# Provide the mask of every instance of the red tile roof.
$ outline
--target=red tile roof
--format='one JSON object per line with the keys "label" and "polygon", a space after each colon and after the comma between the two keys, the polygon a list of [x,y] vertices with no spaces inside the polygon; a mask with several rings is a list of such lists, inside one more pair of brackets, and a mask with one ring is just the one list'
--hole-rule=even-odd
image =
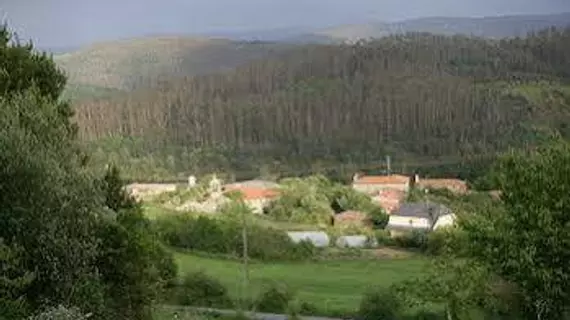
{"label": "red tile roof", "polygon": [[410,178],[406,176],[400,175],[389,175],[385,176],[363,176],[358,178],[354,183],[357,184],[405,184],[409,182]]}
{"label": "red tile roof", "polygon": [[373,200],[379,203],[380,206],[389,214],[395,210],[399,208],[400,205],[406,197],[406,193],[404,191],[392,189],[386,189],[380,191],[373,196]]}

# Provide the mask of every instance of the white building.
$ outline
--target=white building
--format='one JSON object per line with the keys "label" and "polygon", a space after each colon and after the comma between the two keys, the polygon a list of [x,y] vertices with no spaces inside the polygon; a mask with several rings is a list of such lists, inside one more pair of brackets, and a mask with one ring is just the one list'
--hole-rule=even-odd
{"label": "white building", "polygon": [[421,230],[430,231],[445,227],[453,226],[457,217],[455,215],[450,209],[443,205],[435,203],[425,202],[420,203],[404,203],[390,215],[388,224],[386,229],[398,232],[404,231]]}

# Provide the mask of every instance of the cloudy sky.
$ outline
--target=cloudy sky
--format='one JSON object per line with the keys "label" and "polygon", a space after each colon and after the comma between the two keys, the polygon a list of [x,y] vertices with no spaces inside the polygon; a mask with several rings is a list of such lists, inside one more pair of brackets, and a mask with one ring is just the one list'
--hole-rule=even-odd
{"label": "cloudy sky", "polygon": [[30,38],[41,46],[59,47],[80,45],[92,42],[152,34],[198,34],[255,29],[267,29],[287,27],[315,28],[342,24],[381,21],[393,21],[411,18],[430,16],[479,16],[521,14],[536,14],[570,12],[570,0],[302,0],[0,0],[0,19],[3,15],[9,24],[23,38]]}

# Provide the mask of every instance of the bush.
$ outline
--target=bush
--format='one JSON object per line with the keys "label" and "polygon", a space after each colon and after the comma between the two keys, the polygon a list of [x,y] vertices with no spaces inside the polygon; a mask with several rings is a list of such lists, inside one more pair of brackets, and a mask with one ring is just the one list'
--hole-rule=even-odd
{"label": "bush", "polygon": [[385,320],[394,320],[399,319],[401,312],[401,303],[395,294],[393,294],[390,290],[384,289],[377,289],[366,292],[363,297],[358,312],[358,318],[362,320],[376,320],[380,319]]}
{"label": "bush", "polygon": [[178,304],[183,305],[189,305],[203,307],[232,307],[232,302],[226,288],[216,279],[209,276],[203,272],[195,272],[186,275],[183,280],[178,289],[177,299]]}
{"label": "bush", "polygon": [[370,210],[368,214],[368,218],[372,224],[374,228],[379,229],[384,229],[388,223],[389,219],[389,217],[386,213],[384,209],[381,207],[376,207],[371,210]]}
{"label": "bush", "polygon": [[394,241],[397,246],[404,248],[415,249],[419,249],[423,251],[427,249],[428,236],[428,232],[423,230],[413,230],[413,231],[399,236],[394,238]]}
{"label": "bush", "polygon": [[29,320],[85,320],[89,318],[91,314],[83,314],[79,309],[75,308],[68,308],[61,306],[50,308],[39,314],[35,316],[29,318]]}
{"label": "bush", "polygon": [[389,231],[390,230],[377,230],[375,233],[376,240],[378,245],[381,246],[391,246],[395,244],[395,240],[394,239],[391,235]]}
{"label": "bush", "polygon": [[[242,232],[242,226],[238,222],[230,220],[214,219],[202,216],[197,218],[185,215],[177,215],[157,219],[155,223],[160,236],[166,244],[179,248],[217,254],[224,254],[241,257],[243,253]],[[282,231],[253,224],[248,227],[248,254],[250,258],[268,261],[275,260],[302,260],[307,259],[315,255],[317,249],[311,243],[295,243]]]}
{"label": "bush", "polygon": [[294,296],[292,292],[285,286],[280,285],[273,283],[265,289],[258,298],[256,302],[256,310],[263,312],[276,313],[284,313],[289,311],[289,305],[292,300]]}
{"label": "bush", "polygon": [[438,255],[443,253],[448,247],[448,242],[450,239],[450,235],[449,231],[445,230],[438,230],[430,233],[427,238],[426,253],[433,255]]}

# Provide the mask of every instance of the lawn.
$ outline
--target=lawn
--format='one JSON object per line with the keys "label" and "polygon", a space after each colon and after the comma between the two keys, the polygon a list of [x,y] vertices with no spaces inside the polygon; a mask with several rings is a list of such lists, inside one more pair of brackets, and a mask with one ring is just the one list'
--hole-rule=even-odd
{"label": "lawn", "polygon": [[[302,301],[310,303],[326,314],[337,313],[351,313],[357,309],[363,294],[369,287],[374,286],[388,287],[392,284],[420,275],[425,270],[426,260],[418,257],[402,259],[351,260],[298,263],[275,263],[267,264],[255,263],[250,265],[250,292],[254,295],[258,293],[263,285],[272,281],[285,284],[295,291],[298,298]],[[217,278],[225,285],[234,297],[239,297],[241,291],[243,276],[241,263],[234,261],[199,257],[188,254],[175,253],[181,276],[192,271],[202,271]]]}

